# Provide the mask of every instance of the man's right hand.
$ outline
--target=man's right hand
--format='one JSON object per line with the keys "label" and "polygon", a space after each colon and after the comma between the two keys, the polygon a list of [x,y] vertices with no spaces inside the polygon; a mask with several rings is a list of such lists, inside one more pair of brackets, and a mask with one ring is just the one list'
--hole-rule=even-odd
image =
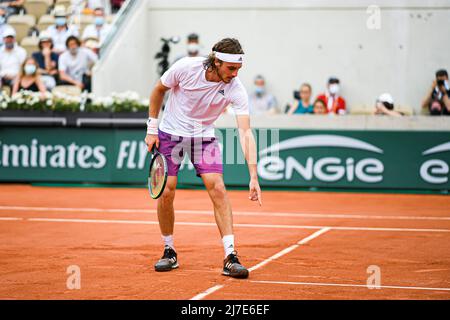
{"label": "man's right hand", "polygon": [[155,144],[158,149],[159,147],[159,140],[158,135],[147,134],[145,138],[145,143],[146,143],[148,148],[148,152],[151,152],[153,148],[153,147]]}
{"label": "man's right hand", "polygon": [[431,89],[432,93],[434,91],[437,85],[437,83],[436,78],[435,80],[433,80],[432,84]]}

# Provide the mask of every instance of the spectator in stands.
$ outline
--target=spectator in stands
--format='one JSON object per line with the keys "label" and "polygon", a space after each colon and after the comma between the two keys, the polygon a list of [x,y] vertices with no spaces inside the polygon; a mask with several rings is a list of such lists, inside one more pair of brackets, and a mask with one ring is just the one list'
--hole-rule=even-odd
{"label": "spectator in stands", "polygon": [[199,36],[195,33],[192,33],[187,36],[187,52],[177,56],[174,60],[173,63],[174,63],[181,59],[185,57],[194,57],[203,56],[200,52]]}
{"label": "spectator in stands", "polygon": [[23,90],[27,91],[40,92],[43,99],[45,97],[46,89],[39,75],[38,66],[37,61],[33,58],[29,58],[22,64],[21,71],[18,76],[15,82],[13,87],[12,94],[16,93]]}
{"label": "spectator in stands", "polygon": [[85,14],[91,14],[97,8],[103,8],[103,9],[107,16],[112,14],[111,5],[111,1],[109,0],[71,0],[71,4],[76,9],[73,11]]}
{"label": "spectator in stands", "polygon": [[87,7],[93,10],[94,10],[97,8],[102,8],[105,14],[108,16],[112,14],[111,3],[111,1],[109,0],[87,0]]}
{"label": "spectator in stands", "polygon": [[316,114],[321,115],[325,115],[328,113],[327,106],[324,101],[320,99],[316,99],[313,105],[313,113]]}
{"label": "spectator in stands", "polygon": [[52,25],[47,28],[47,30],[51,37],[53,41],[54,48],[53,49],[56,53],[60,54],[65,51],[66,47],[66,41],[70,36],[74,36],[78,37],[78,30],[77,26],[73,25],[68,25],[68,15],[66,11],[64,6],[57,5],[54,10],[55,21],[55,25]]}
{"label": "spectator in stands", "polygon": [[115,13],[119,10],[125,1],[126,0],[111,0],[112,12]]}
{"label": "spectator in stands", "polygon": [[[7,12],[5,7],[0,7],[0,35],[3,35],[4,31],[9,28],[11,28],[13,27],[6,23],[7,13]],[[0,36],[0,47],[3,46],[3,37]]]}
{"label": "spectator in stands", "polygon": [[88,39],[84,39],[83,44],[82,46],[88,49],[89,49],[97,55],[98,58],[99,54],[100,48],[100,43],[98,39],[94,38],[86,38]]}
{"label": "spectator in stands", "polygon": [[294,104],[289,106],[288,114],[309,114],[313,113],[313,105],[311,104],[311,100],[312,90],[311,85],[307,83],[303,83],[300,88],[298,99],[296,97]]}
{"label": "spectator in stands", "polygon": [[22,11],[25,11],[24,7],[23,7],[25,0],[0,0],[0,5],[6,8],[6,15],[7,19],[10,15],[18,14]]}
{"label": "spectator in stands", "polygon": [[62,54],[59,59],[59,70],[60,84],[71,85],[77,86],[83,90],[91,91],[91,74],[90,70],[93,64],[97,63],[97,56],[89,49],[82,47],[79,39],[74,36],[70,36],[66,42],[67,51]]}
{"label": "spectator in stands", "polygon": [[445,69],[439,69],[435,75],[436,77],[432,84],[431,88],[424,100],[422,104],[422,108],[427,108],[431,115],[450,115],[450,88],[448,74]]}
{"label": "spectator in stands", "polygon": [[43,31],[39,36],[39,51],[33,53],[32,56],[38,64],[39,73],[41,74],[41,78],[46,88],[50,91],[56,86],[56,82],[58,75],[58,54],[52,51],[53,47],[53,43],[52,39],[50,35],[47,31]]}
{"label": "spectator in stands", "polygon": [[323,101],[327,107],[327,113],[336,114],[342,115],[346,113],[346,103],[343,97],[339,96],[340,86],[340,80],[334,77],[330,77],[328,81],[327,90],[324,94],[319,95],[316,99],[319,99]]}
{"label": "spectator in stands", "polygon": [[111,24],[106,23],[105,14],[103,8],[95,8],[94,13],[95,19],[93,24],[88,25],[85,29],[82,36],[83,41],[89,38],[99,39],[101,45],[106,38],[111,29]]}
{"label": "spectator in stands", "polygon": [[199,38],[198,34],[194,33],[192,33],[187,36],[187,56],[192,57],[202,56],[200,54],[200,47]]}
{"label": "spectator in stands", "polygon": [[376,101],[374,113],[374,115],[381,115],[398,116],[402,116],[403,114],[399,112],[394,110],[394,101],[392,97],[389,93],[382,93]]}
{"label": "spectator in stands", "polygon": [[3,36],[3,40],[4,44],[0,51],[0,74],[2,86],[7,86],[12,87],[16,78],[19,73],[21,66],[25,60],[27,55],[25,49],[16,44],[16,33],[13,28],[9,28],[4,31]]}
{"label": "spectator in stands", "polygon": [[277,107],[277,103],[275,98],[272,94],[268,93],[265,84],[265,80],[263,76],[257,75],[254,80],[254,84],[255,88],[253,93],[249,97],[249,109],[251,114],[274,114],[278,112]]}

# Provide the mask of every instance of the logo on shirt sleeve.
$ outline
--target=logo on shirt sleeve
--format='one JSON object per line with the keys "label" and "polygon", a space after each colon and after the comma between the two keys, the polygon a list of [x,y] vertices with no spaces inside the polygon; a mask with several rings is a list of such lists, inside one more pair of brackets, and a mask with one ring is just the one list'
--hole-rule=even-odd
{"label": "logo on shirt sleeve", "polygon": [[225,96],[224,89],[220,90],[217,92],[221,94],[224,96]]}

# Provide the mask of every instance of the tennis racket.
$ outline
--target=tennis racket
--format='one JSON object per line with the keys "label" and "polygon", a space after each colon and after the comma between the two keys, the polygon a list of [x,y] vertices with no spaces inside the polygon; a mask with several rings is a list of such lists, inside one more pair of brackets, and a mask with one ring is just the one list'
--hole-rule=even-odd
{"label": "tennis racket", "polygon": [[150,196],[154,199],[159,198],[163,192],[167,181],[168,169],[167,162],[165,156],[158,152],[158,151],[155,145],[152,149],[152,159],[150,163],[149,173],[148,180],[148,185]]}

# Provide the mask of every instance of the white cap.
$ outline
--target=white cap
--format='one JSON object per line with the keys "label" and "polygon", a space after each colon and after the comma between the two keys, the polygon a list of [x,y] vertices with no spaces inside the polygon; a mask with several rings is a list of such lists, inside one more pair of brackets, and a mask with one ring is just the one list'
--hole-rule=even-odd
{"label": "white cap", "polygon": [[49,32],[45,30],[43,31],[39,34],[39,41],[52,40],[52,38]]}
{"label": "white cap", "polygon": [[384,93],[380,95],[378,99],[381,102],[386,102],[393,105],[394,103],[394,101],[391,95],[392,94],[386,93]]}
{"label": "white cap", "polygon": [[8,37],[16,37],[16,30],[15,32],[14,28],[10,27],[4,30],[3,35],[2,33],[3,38]]}
{"label": "white cap", "polygon": [[69,14],[66,11],[65,6],[63,5],[56,5],[53,11],[53,15],[56,17],[62,16],[66,16]]}

